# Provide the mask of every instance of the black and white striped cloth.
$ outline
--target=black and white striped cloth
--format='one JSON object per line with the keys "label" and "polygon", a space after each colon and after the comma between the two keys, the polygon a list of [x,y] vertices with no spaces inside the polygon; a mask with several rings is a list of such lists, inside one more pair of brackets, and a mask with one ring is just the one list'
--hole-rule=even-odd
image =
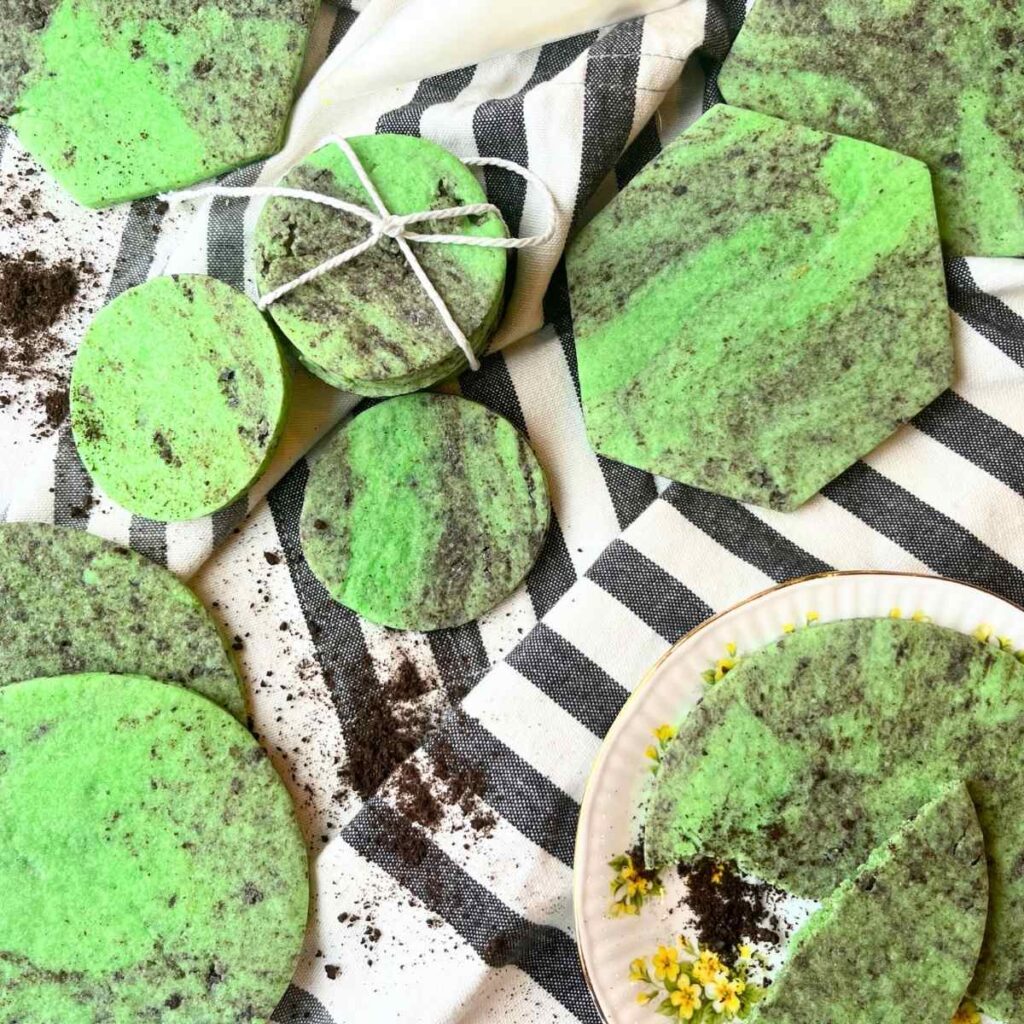
{"label": "black and white striped cloth", "polygon": [[[648,665],[702,619],[775,582],[835,568],[878,568],[939,573],[978,584],[1024,604],[1024,261],[959,259],[947,267],[958,368],[955,387],[796,514],[769,513],[659,479],[593,455],[584,437],[565,273],[561,263],[533,263],[513,298],[515,315],[526,324],[535,305],[546,325],[460,379],[461,392],[498,410],[527,433],[551,479],[556,518],[541,560],[519,593],[477,624],[424,636],[397,634],[369,625],[331,602],[302,559],[296,528],[308,468],[301,451],[352,404],[310,382],[303,382],[296,426],[270,490],[239,506],[200,524],[164,526],[132,518],[93,493],[66,432],[28,451],[14,411],[0,410],[21,447],[0,446],[0,472],[28,477],[7,498],[11,518],[40,518],[118,538],[189,577],[238,642],[254,705],[254,724],[296,796],[315,859],[316,913],[296,980],[274,1018],[279,1022],[599,1021],[581,974],[572,935],[571,880],[575,825],[586,776],[605,732]],[[717,97],[716,70],[745,14],[744,0],[684,0],[664,12],[362,98],[342,130],[422,133],[463,154],[499,155],[528,165],[549,181],[565,214],[564,231],[585,219]],[[445,742],[485,773],[485,801],[497,819],[491,835],[467,843],[461,812],[452,808],[416,866],[401,859],[394,838],[419,829],[399,812],[388,787],[363,803],[338,780],[360,711],[401,656],[439,684],[423,701],[436,722],[414,760]],[[144,202],[100,215],[62,208],[62,239],[78,239],[106,279],[102,299],[166,269],[202,269],[244,286],[245,205],[219,203],[197,219]],[[489,170],[487,187],[515,232],[534,212],[520,180]],[[353,23],[354,11],[342,7],[322,27],[325,52]],[[0,169],[13,176],[26,161],[10,138]],[[0,243],[47,251],[48,239],[0,237]],[[230,176],[235,183],[255,180],[258,168]]]}

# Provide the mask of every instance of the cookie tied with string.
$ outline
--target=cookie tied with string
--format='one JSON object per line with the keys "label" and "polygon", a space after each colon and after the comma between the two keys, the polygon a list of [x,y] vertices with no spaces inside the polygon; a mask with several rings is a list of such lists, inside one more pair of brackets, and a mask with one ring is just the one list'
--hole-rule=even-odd
{"label": "cookie tied with string", "polygon": [[[268,309],[309,370],[336,387],[366,396],[391,396],[419,390],[465,370],[468,362],[394,237],[382,237],[358,256],[281,296]],[[432,142],[407,136],[379,135],[350,139],[350,145],[390,214],[397,216],[487,203],[483,187],[460,159]],[[343,211],[295,197],[275,196],[266,203],[257,225],[254,244],[257,286],[263,297],[367,239],[368,223]],[[499,321],[504,299],[507,259],[506,250],[455,244],[424,244],[409,240],[413,253],[475,353],[483,353]],[[337,143],[327,143],[289,173],[280,185],[338,199],[373,210],[374,204],[351,162]],[[504,238],[508,230],[496,213],[417,223],[411,230],[419,233]]]}

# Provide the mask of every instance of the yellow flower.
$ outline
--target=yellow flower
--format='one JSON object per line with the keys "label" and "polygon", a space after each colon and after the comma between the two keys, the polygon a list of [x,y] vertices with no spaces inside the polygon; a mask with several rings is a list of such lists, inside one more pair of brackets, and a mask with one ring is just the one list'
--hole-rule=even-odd
{"label": "yellow flower", "polygon": [[629,859],[626,865],[621,869],[620,876],[623,880],[628,881],[636,877],[636,870],[631,859]]}
{"label": "yellow flower", "polygon": [[677,731],[669,724],[663,724],[651,732],[659,742],[666,743],[675,737]]}
{"label": "yellow flower", "polygon": [[724,865],[720,864],[716,864],[712,872],[710,880],[712,884],[719,885],[722,883],[724,872]]}
{"label": "yellow flower", "polygon": [[980,1015],[972,1003],[965,1001],[957,1011],[952,1020],[952,1024],[980,1024]]}
{"label": "yellow flower", "polygon": [[747,961],[751,960],[753,956],[753,950],[751,946],[746,944],[738,946],[738,952],[740,960]]}
{"label": "yellow flower", "polygon": [[642,877],[639,877],[636,882],[636,889],[641,895],[644,894],[651,889],[652,885],[651,881]]}
{"label": "yellow flower", "polygon": [[631,880],[626,883],[626,890],[627,896],[631,897],[636,895],[638,891],[638,882]]}
{"label": "yellow flower", "polygon": [[816,611],[811,611],[807,613],[806,620],[809,625],[820,620],[820,614]]}
{"label": "yellow flower", "polygon": [[647,976],[646,959],[641,957],[633,960],[630,965],[629,976],[630,981],[635,982],[646,980]]}
{"label": "yellow flower", "polygon": [[690,1020],[693,1016],[694,1012],[701,1007],[701,990],[699,986],[690,983],[684,979],[683,983],[675,991],[671,992],[669,997],[672,1006],[675,1007],[679,1018],[685,1020]]}
{"label": "yellow flower", "polygon": [[734,1016],[742,1006],[739,997],[745,989],[745,983],[741,980],[729,980],[725,975],[721,975],[705,985],[705,994],[712,1002],[712,1008],[717,1014],[726,1013]]}
{"label": "yellow flower", "polygon": [[913,621],[918,622],[930,622],[930,617],[926,615],[923,611],[919,610],[915,611],[912,617]]}
{"label": "yellow flower", "polygon": [[987,643],[993,634],[993,627],[986,625],[981,625],[973,632],[973,636],[981,643]]}
{"label": "yellow flower", "polygon": [[893,619],[901,619],[903,616],[902,610],[898,607],[893,607],[889,613],[889,617]]}
{"label": "yellow flower", "polygon": [[652,958],[655,976],[659,980],[667,980],[675,982],[680,972],[680,966],[678,962],[678,952],[675,948],[660,946]]}
{"label": "yellow flower", "polygon": [[718,955],[708,950],[702,950],[692,970],[693,976],[701,985],[708,985],[714,981],[726,971]]}
{"label": "yellow flower", "polygon": [[796,629],[795,624],[791,623],[785,623],[782,628],[783,634],[790,634],[795,633]]}
{"label": "yellow flower", "polygon": [[737,650],[737,646],[734,642],[730,642],[726,644],[726,649],[728,653],[731,657],[735,657]]}
{"label": "yellow flower", "polygon": [[645,753],[645,757],[652,760],[657,760],[659,755],[657,750],[655,746],[651,745],[646,748]]}
{"label": "yellow flower", "polygon": [[716,681],[720,681],[728,671],[735,667],[736,663],[734,659],[730,658],[725,658],[717,660],[715,674]]}
{"label": "yellow flower", "polygon": [[637,994],[636,998],[636,1002],[641,1005],[646,1005],[657,995],[657,991],[645,991]]}

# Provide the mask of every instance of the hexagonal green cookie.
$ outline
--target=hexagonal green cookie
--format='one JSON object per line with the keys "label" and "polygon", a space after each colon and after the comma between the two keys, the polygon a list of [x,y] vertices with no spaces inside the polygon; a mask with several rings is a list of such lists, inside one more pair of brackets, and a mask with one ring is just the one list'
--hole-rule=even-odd
{"label": "hexagonal green cookie", "polygon": [[192,0],[174,5],[158,0],[21,0],[4,4],[0,27],[0,116],[9,123],[28,150],[84,205],[102,206],[182,187],[269,155],[280,147],[311,25],[320,0]]}
{"label": "hexagonal green cookie", "polygon": [[720,105],[711,110],[636,178],[578,237],[567,257],[581,389],[588,433],[595,450],[613,459],[733,498],[781,510],[793,510],[939,395],[951,381],[953,356],[942,261],[929,174],[923,164],[875,146],[801,127],[751,112]]}
{"label": "hexagonal green cookie", "polygon": [[981,256],[1024,256],[1024,146],[1021,141],[1021,119],[1024,108],[1024,4],[1010,0],[889,0],[873,3],[856,0],[757,0],[718,80],[727,102],[824,130],[834,131],[888,147],[926,162],[933,173],[942,239],[951,253]]}

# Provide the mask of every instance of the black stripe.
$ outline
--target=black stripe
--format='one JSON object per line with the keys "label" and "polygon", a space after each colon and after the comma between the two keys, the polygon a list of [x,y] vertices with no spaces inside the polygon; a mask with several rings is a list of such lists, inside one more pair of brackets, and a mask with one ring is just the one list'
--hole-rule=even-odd
{"label": "black stripe", "polygon": [[355,22],[359,14],[347,6],[343,6],[339,4],[329,38],[328,45],[328,54],[330,54],[341,41]]}
{"label": "black stripe", "polygon": [[975,282],[966,259],[956,258],[948,261],[946,266],[949,301],[953,310],[979,334],[1020,365],[1024,366],[1024,319],[999,299],[981,290]]}
{"label": "black stripe", "polygon": [[459,627],[431,632],[427,636],[441,680],[450,703],[458,703],[470,692],[491,667],[491,662],[482,640],[478,624],[472,622]]}
{"label": "black stripe", "polygon": [[212,542],[214,550],[220,547],[237,528],[244,519],[248,511],[248,496],[243,496],[230,505],[213,513],[211,518],[212,536]]}
{"label": "black stripe", "polygon": [[[243,292],[245,287],[245,257],[244,222],[249,203],[249,199],[229,198],[214,198],[210,203],[207,227],[207,273]],[[264,163],[256,163],[229,173],[218,179],[218,184],[230,187],[245,187],[254,184],[263,168]]]}
{"label": "black stripe", "polygon": [[615,598],[668,642],[673,643],[711,616],[714,610],[667,572],[623,540],[615,539],[587,573],[587,577]]}
{"label": "black stripe", "polygon": [[662,149],[656,118],[652,118],[641,130],[617,163],[615,169],[617,186],[620,190],[626,187],[636,174],[660,153]]}
{"label": "black stripe", "polygon": [[294,985],[290,985],[287,991],[271,1018],[274,1024],[335,1024],[334,1019],[314,996]]}
{"label": "black stripe", "polygon": [[577,357],[565,259],[564,255],[555,268],[544,299],[544,313],[546,321],[552,324],[558,334],[578,400],[580,396],[580,389]]}
{"label": "black stripe", "polygon": [[621,156],[632,130],[635,111],[635,89],[639,72],[644,22],[642,18],[620,23],[592,45],[585,78],[585,86],[580,178],[575,205],[575,219],[579,218],[596,189]]}
{"label": "black stripe", "polygon": [[864,463],[858,462],[822,490],[823,494],[927,565],[936,573],[985,587],[1019,604],[1024,604],[1024,573],[988,547],[965,528]]}
{"label": "black stripe", "polygon": [[628,693],[621,685],[573,645],[541,621],[507,656],[507,663],[597,736],[604,736],[627,699]]}
{"label": "black stripe", "polygon": [[1024,438],[1005,424],[982,411],[955,392],[951,390],[946,392],[913,419],[914,426],[1024,496]]}
{"label": "black stripe", "polygon": [[777,582],[828,571],[831,566],[802,549],[759,519],[737,502],[682,484],[674,484],[661,496],[691,522],[732,553],[760,570]]}
{"label": "black stripe", "polygon": [[308,463],[304,459],[299,461],[269,493],[268,501],[295,590],[319,662],[341,722],[343,734],[348,741],[352,733],[355,719],[367,699],[378,686],[357,615],[334,601],[310,569],[302,551],[299,536],[299,523],[308,472]]}
{"label": "black stripe", "polygon": [[167,524],[159,522],[132,515],[129,530],[129,546],[134,550],[160,565],[167,566],[168,560]]}
{"label": "black stripe", "polygon": [[746,0],[708,0],[704,40],[699,53],[700,64],[705,76],[705,86],[703,100],[703,111],[724,100],[717,84],[719,73],[731,47],[743,24],[746,16]]}
{"label": "black stripe", "polygon": [[406,104],[384,114],[378,119],[376,129],[378,133],[390,133],[420,136],[422,116],[430,106],[451,102],[470,84],[475,73],[475,66],[470,66],[424,79],[419,83],[411,100]]}
{"label": "black stripe", "polygon": [[576,825],[580,807],[574,800],[491,733],[478,721],[457,710],[447,712],[439,729],[425,745],[429,751],[446,742],[465,763],[477,766],[487,780],[483,799],[509,823],[534,843],[567,865],[572,867]]}
{"label": "black stripe", "polygon": [[515,912],[467,874],[432,843],[427,842],[423,860],[417,865],[404,864],[395,849],[406,844],[419,834],[414,826],[376,798],[363,807],[342,833],[348,844],[366,859],[384,869],[410,891],[416,899],[454,928],[488,965],[495,968],[510,965],[517,966],[586,1024],[599,1024],[600,1020],[580,971],[576,946],[567,934],[556,928],[534,924]]}
{"label": "black stripe", "polygon": [[129,288],[142,283],[146,280],[154,259],[156,242],[166,207],[155,198],[133,201],[121,236],[120,246],[107,296],[108,302]]}
{"label": "black stripe", "polygon": [[[527,578],[527,588],[537,619],[542,618],[566,592],[576,580],[577,576],[557,517],[553,510],[551,523],[545,543],[537,562]],[[504,356],[498,353],[483,360],[480,371],[466,373],[459,379],[463,396],[486,405],[510,421],[523,433],[527,433],[525,419]]]}
{"label": "black stripe", "polygon": [[88,523],[88,514],[93,492],[92,482],[77,452],[70,426],[66,423],[60,430],[54,468],[54,523],[59,526],[75,529],[86,530]]}

